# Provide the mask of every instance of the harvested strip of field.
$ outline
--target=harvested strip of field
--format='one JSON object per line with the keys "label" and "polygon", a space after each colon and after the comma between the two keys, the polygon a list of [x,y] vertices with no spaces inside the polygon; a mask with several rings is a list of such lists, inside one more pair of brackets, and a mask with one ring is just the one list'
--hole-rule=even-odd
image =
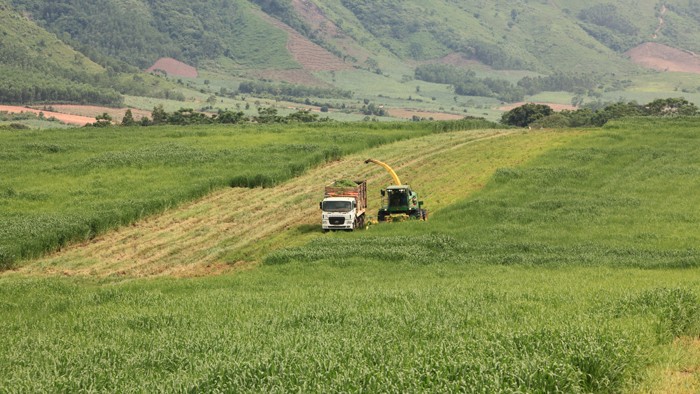
{"label": "harvested strip of field", "polygon": [[29,112],[37,114],[43,113],[46,118],[50,118],[52,117],[64,123],[83,126],[89,123],[93,123],[96,119],[93,117],[66,114],[58,112],[41,110],[17,106],[0,105],[0,111],[4,112],[15,113]]}
{"label": "harvested strip of field", "polygon": [[[517,165],[577,136],[577,133],[555,133],[551,132],[525,133],[509,131],[470,131],[436,135],[404,141],[377,148],[324,165],[277,187],[248,189],[235,188],[218,191],[198,201],[100,237],[86,244],[69,247],[64,251],[21,268],[19,272],[27,274],[52,274],[98,276],[183,276],[206,275],[248,265],[258,259],[263,250],[302,242],[320,234],[318,204],[324,185],[336,179],[369,179],[370,212],[375,212],[379,205],[379,190],[390,183],[390,177],[383,169],[362,163],[370,155],[390,163],[406,183],[414,185],[430,210],[437,210],[482,187],[497,168]],[[282,236],[286,242],[273,242]]]}

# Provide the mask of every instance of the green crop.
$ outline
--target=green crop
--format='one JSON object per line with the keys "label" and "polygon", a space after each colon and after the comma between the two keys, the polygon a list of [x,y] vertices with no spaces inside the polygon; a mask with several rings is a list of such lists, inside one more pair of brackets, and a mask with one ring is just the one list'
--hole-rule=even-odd
{"label": "green crop", "polygon": [[[268,252],[263,265],[224,276],[192,279],[45,278],[6,273],[0,278],[0,391],[35,392],[76,391],[275,392],[488,392],[507,393],[564,392],[571,393],[674,392],[669,376],[681,370],[691,392],[699,386],[692,372],[699,361],[689,355],[700,330],[696,208],[700,194],[696,180],[700,155],[695,122],[681,119],[655,122],[629,120],[556,141],[541,151],[542,145],[515,144],[501,136],[443,152],[453,163],[497,160],[504,147],[520,146],[540,153],[496,172],[482,189],[432,211],[429,221],[381,224],[359,233],[319,233],[307,245]],[[468,168],[450,167],[450,174],[436,174],[433,157],[416,167],[428,177],[470,176]],[[41,192],[13,186],[5,189],[6,200],[20,195],[47,203]],[[159,157],[158,149],[142,147],[129,166],[147,156]],[[320,139],[287,142],[283,144],[302,144],[311,152]],[[199,157],[200,153],[181,149],[174,157]],[[529,138],[533,133],[512,135],[513,139]],[[77,157],[70,165],[82,164],[86,158]],[[186,159],[188,165],[199,167],[195,159]]]}
{"label": "green crop", "polygon": [[363,149],[404,139],[451,130],[495,126],[485,121],[467,120],[452,122],[373,124],[327,124],[315,126],[249,126],[241,127],[203,126],[187,128],[177,127],[162,127],[150,129],[126,128],[99,130],[80,129],[43,131],[0,132],[0,269],[12,267],[17,260],[35,257],[61,248],[72,242],[88,240],[110,229],[137,221],[142,218],[204,195],[215,189],[225,187],[270,187],[296,176],[317,165]]}

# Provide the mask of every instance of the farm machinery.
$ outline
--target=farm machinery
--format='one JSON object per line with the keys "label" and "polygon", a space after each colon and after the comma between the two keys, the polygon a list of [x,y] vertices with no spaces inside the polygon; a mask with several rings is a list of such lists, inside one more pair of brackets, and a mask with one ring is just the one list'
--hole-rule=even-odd
{"label": "farm machinery", "polygon": [[355,181],[340,180],[327,185],[324,190],[324,199],[320,203],[320,208],[322,211],[322,228],[324,231],[337,230],[353,230],[363,228],[365,224],[365,214],[367,206],[367,184],[365,180]]}
{"label": "farm machinery", "polygon": [[404,185],[394,170],[387,164],[378,160],[372,159],[367,159],[364,163],[374,163],[386,169],[392,177],[394,184],[387,187],[381,190],[382,200],[382,207],[379,209],[377,218],[379,222],[388,221],[399,221],[407,219],[412,219],[427,220],[427,212],[423,207],[423,202],[418,199],[417,193],[413,191],[409,185]]}

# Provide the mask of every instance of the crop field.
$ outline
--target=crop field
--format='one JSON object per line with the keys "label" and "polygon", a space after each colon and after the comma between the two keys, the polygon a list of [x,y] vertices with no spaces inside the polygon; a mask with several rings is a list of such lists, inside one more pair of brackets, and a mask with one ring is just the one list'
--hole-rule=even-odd
{"label": "crop field", "polygon": [[[396,142],[372,146],[348,145],[341,160],[307,165],[303,174],[290,174],[270,188],[223,188],[201,198],[42,259],[23,261],[18,270],[0,275],[0,391],[137,391],[240,392],[283,391],[326,392],[348,391],[581,392],[650,392],[695,393],[700,389],[700,264],[698,218],[700,155],[696,119],[654,120],[615,121],[603,129],[554,131],[489,130],[417,134],[405,139],[397,129]],[[372,211],[379,205],[378,191],[391,181],[382,168],[361,164],[367,156],[385,160],[417,191],[430,210],[430,221],[372,225],[367,231],[322,234],[317,204],[325,182],[355,176],[369,180]],[[277,133],[277,138],[293,138],[294,128]],[[224,131],[209,131],[209,137],[223,138]],[[348,130],[335,130],[336,137],[355,134]],[[58,177],[47,186],[66,181]]]}
{"label": "crop field", "polygon": [[34,257],[62,247],[73,241],[88,240],[105,231],[202,196],[223,186],[256,187],[269,187],[302,173],[310,167],[340,157],[345,154],[389,142],[459,127],[481,127],[490,125],[479,121],[462,123],[373,125],[325,125],[317,127],[211,127],[135,129],[79,130],[7,132],[0,134],[0,165],[2,169],[0,180],[0,261],[5,267],[11,266],[15,260]]}

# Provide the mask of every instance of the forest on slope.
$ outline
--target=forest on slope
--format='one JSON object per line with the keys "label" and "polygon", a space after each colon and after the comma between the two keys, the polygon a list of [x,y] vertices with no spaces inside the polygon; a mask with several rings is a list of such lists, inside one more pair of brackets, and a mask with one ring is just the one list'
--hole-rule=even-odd
{"label": "forest on slope", "polygon": [[[641,71],[624,52],[650,41],[693,53],[700,50],[700,5],[688,0],[659,3],[651,0],[593,1],[583,4],[570,0],[537,1],[523,0],[490,2],[438,0],[427,3],[416,0],[375,2],[366,0],[217,0],[213,1],[157,0],[65,0],[48,2],[37,0],[0,0],[0,16],[4,21],[2,31],[0,66],[26,89],[10,92],[6,81],[1,102],[81,101],[114,105],[120,104],[119,94],[166,96],[164,89],[129,77],[147,68],[160,58],[171,57],[201,69],[216,69],[232,77],[241,76],[250,80],[260,79],[259,70],[306,70],[299,58],[309,54],[295,54],[290,42],[293,34],[317,46],[355,71],[383,74],[389,70],[416,68],[416,64],[455,62],[458,68],[474,63],[493,70],[520,70],[542,76],[565,73],[589,79],[603,77],[618,80]],[[451,84],[457,94],[492,97],[511,102],[522,98],[528,89],[516,90],[499,81],[480,81],[475,85],[466,78]],[[52,53],[68,54],[58,61]],[[575,86],[579,91],[589,87]]]}

